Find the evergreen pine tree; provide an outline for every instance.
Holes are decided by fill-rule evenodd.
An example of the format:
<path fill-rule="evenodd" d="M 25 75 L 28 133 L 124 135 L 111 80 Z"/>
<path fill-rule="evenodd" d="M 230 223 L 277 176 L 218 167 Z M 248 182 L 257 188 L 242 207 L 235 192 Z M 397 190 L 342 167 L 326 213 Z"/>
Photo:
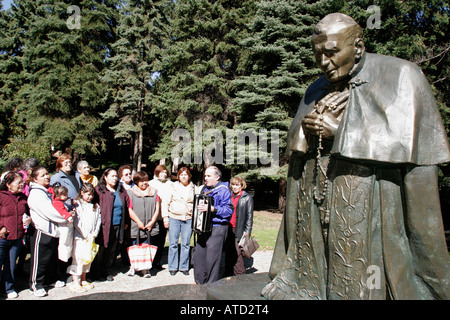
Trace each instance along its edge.
<path fill-rule="evenodd" d="M 161 80 L 158 84 L 158 106 L 162 130 L 161 142 L 152 158 L 154 160 L 170 157 L 172 149 L 177 142 L 171 140 L 171 133 L 178 128 L 188 130 L 193 138 L 195 123 L 201 124 L 202 133 L 211 128 L 217 129 L 224 134 L 233 122 L 233 117 L 229 109 L 231 102 L 231 82 L 239 75 L 238 64 L 242 54 L 240 43 L 244 36 L 246 30 L 245 26 L 252 11 L 253 1 L 246 1 L 178 0 L 176 4 L 172 26 L 171 40 L 162 61 Z M 204 146 L 211 141 L 203 141 Z M 204 159 L 208 165 L 209 159 Z"/>
<path fill-rule="evenodd" d="M 168 21 L 167 16 L 172 1 L 160 1 L 138 0 L 136 1 L 128 1 L 120 10 L 120 17 L 117 29 L 117 40 L 112 46 L 113 55 L 107 59 L 109 67 L 105 71 L 103 79 L 108 85 L 107 99 L 112 101 L 107 111 L 102 114 L 105 120 L 113 131 L 116 139 L 124 138 L 133 141 L 133 165 L 135 170 L 140 170 L 142 161 L 144 129 L 147 125 L 147 136 L 157 124 L 152 116 L 155 112 L 153 102 L 154 81 L 159 69 L 159 63 L 164 40 L 166 37 Z"/>
<path fill-rule="evenodd" d="M 11 38 L 10 46 L 19 46 L 20 55 L 16 59 L 18 64 L 20 87 L 10 100 L 15 112 L 15 122 L 22 128 L 25 139 L 50 150 L 50 145 L 57 149 L 72 148 L 76 154 L 95 154 L 104 149 L 99 112 L 103 107 L 102 98 L 105 87 L 98 76 L 105 66 L 104 58 L 108 51 L 109 44 L 114 38 L 114 27 L 117 1 L 84 0 L 80 1 L 31 1 L 17 0 L 11 10 Z M 81 18 L 78 25 L 74 22 Z M 9 72 L 12 76 L 17 73 Z"/>
<path fill-rule="evenodd" d="M 14 102 L 15 94 L 26 80 L 23 73 L 22 63 L 23 51 L 23 34 L 25 30 L 23 22 L 23 18 L 26 13 L 26 9 L 22 7 L 16 9 L 19 13 L 13 13 L 10 9 L 7 11 L 0 10 L 0 116 L 2 119 L 0 126 L 0 145 L 4 145 L 8 142 L 8 138 L 12 135 L 20 135 L 21 133 L 17 128 L 15 121 L 16 108 Z"/>

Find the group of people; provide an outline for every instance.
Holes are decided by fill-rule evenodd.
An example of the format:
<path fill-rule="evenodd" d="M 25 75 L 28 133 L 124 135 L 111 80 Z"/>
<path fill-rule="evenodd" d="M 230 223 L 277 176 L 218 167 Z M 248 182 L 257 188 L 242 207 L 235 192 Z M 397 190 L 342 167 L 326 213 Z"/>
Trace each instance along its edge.
<path fill-rule="evenodd" d="M 15 157 L 4 168 L 0 188 L 0 277 L 5 284 L 7 298 L 17 298 L 15 287 L 15 270 L 22 271 L 25 255 L 30 254 L 29 287 L 36 297 L 47 296 L 46 286 L 52 284 L 56 287 L 64 287 L 70 273 L 73 280 L 69 287 L 72 292 L 83 293 L 93 288 L 92 281 L 113 280 L 111 269 L 120 253 L 122 263 L 129 267 L 128 275 L 133 276 L 137 273 L 128 257 L 127 248 L 138 243 L 147 243 L 157 247 L 152 266 L 156 270 L 162 270 L 161 263 L 167 232 L 169 241 L 168 254 L 168 270 L 171 276 L 178 272 L 189 276 L 190 264 L 194 265 L 194 278 L 197 285 L 216 281 L 223 276 L 245 274 L 244 260 L 238 243 L 243 236 L 249 236 L 252 230 L 253 216 L 253 200 L 251 195 L 245 191 L 246 183 L 241 177 L 234 177 L 229 182 L 223 182 L 221 171 L 215 166 L 207 167 L 204 177 L 204 185 L 198 187 L 191 181 L 192 175 L 188 167 L 180 167 L 173 182 L 166 167 L 162 165 L 156 166 L 152 180 L 145 171 L 133 172 L 132 167 L 127 165 L 122 166 L 117 170 L 109 168 L 104 171 L 100 179 L 90 173 L 90 165 L 85 161 L 79 161 L 74 171 L 71 155 L 63 154 L 56 160 L 56 173 L 50 177 L 49 171 L 34 158 L 24 161 Z M 210 198 L 209 210 L 212 215 L 212 231 L 195 233 L 195 247 L 191 252 L 192 220 L 195 194 L 208 194 Z M 98 243 L 98 251 L 92 261 L 86 262 L 84 256 L 87 244 Z M 209 209 L 206 204 L 197 206 L 196 210 L 203 213 Z M 144 278 L 151 277 L 150 270 L 139 270 Z M 225 271 L 220 268 L 223 251 L 225 254 Z"/>

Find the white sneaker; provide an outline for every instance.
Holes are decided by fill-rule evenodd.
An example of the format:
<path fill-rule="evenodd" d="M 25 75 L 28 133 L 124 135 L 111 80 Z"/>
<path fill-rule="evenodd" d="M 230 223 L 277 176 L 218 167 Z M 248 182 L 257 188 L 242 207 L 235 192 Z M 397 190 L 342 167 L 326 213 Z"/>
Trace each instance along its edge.
<path fill-rule="evenodd" d="M 47 293 L 45 289 L 39 289 L 34 291 L 34 295 L 37 297 L 42 297 L 47 296 Z"/>
<path fill-rule="evenodd" d="M 132 267 L 130 267 L 129 271 L 127 273 L 128 277 L 129 275 L 130 277 L 135 275 L 135 269 Z"/>
<path fill-rule="evenodd" d="M 151 274 L 149 270 L 144 270 L 143 273 L 143 277 L 146 278 L 151 278 Z"/>
<path fill-rule="evenodd" d="M 13 299 L 18 297 L 18 296 L 17 292 L 13 291 L 7 294 L 7 296 L 8 299 Z"/>
<path fill-rule="evenodd" d="M 54 286 L 56 288 L 61 288 L 65 286 L 67 284 L 63 281 L 60 280 L 56 281 L 56 282 Z"/>

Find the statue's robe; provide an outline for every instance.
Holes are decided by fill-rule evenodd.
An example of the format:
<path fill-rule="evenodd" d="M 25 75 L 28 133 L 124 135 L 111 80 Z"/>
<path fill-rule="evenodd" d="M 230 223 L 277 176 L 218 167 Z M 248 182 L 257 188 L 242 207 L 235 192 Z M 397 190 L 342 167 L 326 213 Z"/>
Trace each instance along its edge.
<path fill-rule="evenodd" d="M 349 80 L 350 95 L 334 140 L 324 140 L 321 161 L 329 180 L 325 201 L 329 214 L 324 213 L 313 196 L 315 184 L 322 192 L 324 175 L 317 175 L 316 162 L 318 138 L 308 134 L 302 126 L 304 116 L 312 112 L 318 101 L 330 92 L 330 84 L 323 76 L 310 86 L 302 100 L 289 132 L 287 151 L 290 158 L 287 185 L 287 205 L 277 240 L 269 274 L 273 280 L 262 292 L 265 297 L 271 299 L 449 299 L 450 265 L 446 246 L 438 192 L 438 164 L 450 161 L 448 139 L 432 91 L 424 75 L 416 65 L 397 58 L 366 53 Z"/>

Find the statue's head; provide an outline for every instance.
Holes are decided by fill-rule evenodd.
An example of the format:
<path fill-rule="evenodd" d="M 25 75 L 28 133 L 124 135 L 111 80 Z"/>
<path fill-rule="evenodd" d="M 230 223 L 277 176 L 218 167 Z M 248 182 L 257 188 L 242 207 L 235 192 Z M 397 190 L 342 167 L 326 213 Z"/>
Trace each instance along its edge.
<path fill-rule="evenodd" d="M 323 18 L 315 27 L 314 33 L 312 37 L 312 45 L 315 58 L 320 68 L 324 73 L 328 81 L 333 82 L 337 82 L 346 78 L 365 53 L 364 43 L 362 39 L 362 28 L 350 17 L 344 14 L 338 13 L 332 13 Z"/>

